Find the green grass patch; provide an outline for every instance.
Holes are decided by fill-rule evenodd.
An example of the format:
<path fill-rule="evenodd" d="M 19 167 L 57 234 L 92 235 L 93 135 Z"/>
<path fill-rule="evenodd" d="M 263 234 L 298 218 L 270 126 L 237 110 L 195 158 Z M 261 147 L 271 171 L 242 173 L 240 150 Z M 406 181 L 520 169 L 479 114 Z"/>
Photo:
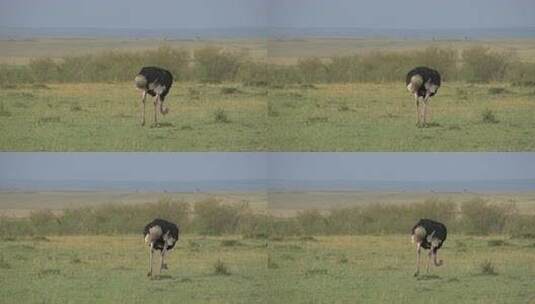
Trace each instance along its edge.
<path fill-rule="evenodd" d="M 530 139 L 535 137 L 535 108 L 529 94 L 533 88 L 507 87 L 513 94 L 490 95 L 488 91 L 492 86 L 483 84 L 445 83 L 431 100 L 429 128 L 418 129 L 415 125 L 417 120 L 414 99 L 397 83 L 368 83 L 315 85 L 316 89 L 289 86 L 264 94 L 265 88 L 250 87 L 239 94 L 223 94 L 222 89 L 239 87 L 228 83 L 220 85 L 177 82 L 165 102 L 171 111 L 165 116 L 160 115 L 160 128 L 140 127 L 141 104 L 139 95 L 129 83 L 107 84 L 49 84 L 50 90 L 31 90 L 32 98 L 27 98 L 8 90 L 0 92 L 0 128 L 4 131 L 0 141 L 0 150 L 5 151 L 417 151 L 535 151 L 535 143 Z M 150 98 L 146 110 L 147 125 L 152 124 L 153 110 Z M 15 92 L 23 93 L 28 91 L 28 87 L 19 87 Z M 459 94 L 466 94 L 467 100 L 459 98 Z"/>
<path fill-rule="evenodd" d="M 51 242 L 39 242 L 35 244 L 38 250 L 26 251 L 21 245 L 27 244 L 28 240 L 0 243 L 0 279 L 2 283 L 0 297 L 19 303 L 38 303 L 43 302 L 68 303 L 75 298 L 77 303 L 114 303 L 126 301 L 152 303 L 156 291 L 160 303 L 173 303 L 179 293 L 182 301 L 189 303 L 331 303 L 354 303 L 356 297 L 370 303 L 428 303 L 431 297 L 438 303 L 523 303 L 530 299 L 531 278 L 535 275 L 533 268 L 528 266 L 534 253 L 527 240 L 514 240 L 515 245 L 496 250 L 484 245 L 493 238 L 479 237 L 468 237 L 452 233 L 440 251 L 440 258 L 445 261 L 442 267 L 432 267 L 429 274 L 413 279 L 415 253 L 407 235 L 371 236 L 335 236 L 317 237 L 319 242 L 308 242 L 305 250 L 293 251 L 286 248 L 297 240 L 281 241 L 286 247 L 261 248 L 262 240 L 247 240 L 248 246 L 240 246 L 221 252 L 220 247 L 221 241 L 237 236 L 215 237 L 201 237 L 190 234 L 183 235 L 177 246 L 166 258 L 167 268 L 154 281 L 146 277 L 148 254 L 139 235 L 49 237 Z M 451 250 L 458 240 L 471 249 L 463 254 Z M 190 242 L 203 244 L 194 254 L 188 249 Z M 481 268 L 481 261 L 493 261 L 490 267 Z M 338 257 L 345 257 L 349 262 L 337 262 Z M 10 266 L 2 267 L 8 260 Z"/>

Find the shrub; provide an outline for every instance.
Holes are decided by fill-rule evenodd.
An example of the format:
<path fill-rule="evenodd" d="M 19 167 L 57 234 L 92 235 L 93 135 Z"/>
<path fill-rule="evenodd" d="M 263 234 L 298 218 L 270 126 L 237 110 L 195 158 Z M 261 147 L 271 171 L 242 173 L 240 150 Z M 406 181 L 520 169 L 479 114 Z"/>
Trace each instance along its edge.
<path fill-rule="evenodd" d="M 220 108 L 214 111 L 214 121 L 217 123 L 229 123 L 230 121 L 227 114 L 226 113 L 223 109 Z"/>
<path fill-rule="evenodd" d="M 259 63 L 247 61 L 240 64 L 240 65 L 236 76 L 238 80 L 247 86 L 251 86 L 264 87 L 269 85 L 270 81 L 270 71 L 271 65 L 264 63 Z"/>
<path fill-rule="evenodd" d="M 35 79 L 29 66 L 15 65 L 0 64 L 0 88 L 15 88 L 16 85 L 23 83 L 34 83 Z"/>
<path fill-rule="evenodd" d="M 42 82 L 48 82 L 53 81 L 58 79 L 60 74 L 60 69 L 57 63 L 50 58 L 39 58 L 37 59 L 31 59 L 29 65 L 32 74 L 35 80 Z"/>
<path fill-rule="evenodd" d="M 224 87 L 221 89 L 221 93 L 227 95 L 233 94 L 240 93 L 239 89 L 235 87 Z"/>
<path fill-rule="evenodd" d="M 222 259 L 218 259 L 218 260 L 214 265 L 214 274 L 219 275 L 229 275 L 231 274 L 227 266 L 220 260 Z"/>
<path fill-rule="evenodd" d="M 507 69 L 512 61 L 512 54 L 509 53 L 492 51 L 488 48 L 479 46 L 467 49 L 462 52 L 463 66 L 463 78 L 468 81 L 473 82 L 482 82 L 499 81 L 503 80 Z"/>
<path fill-rule="evenodd" d="M 327 229 L 327 221 L 325 217 L 317 210 L 305 210 L 297 214 L 296 219 L 301 231 L 305 234 L 309 235 L 318 234 L 324 234 Z"/>
<path fill-rule="evenodd" d="M 518 214 L 514 214 L 514 215 L 510 217 L 505 226 L 504 230 L 514 238 L 535 238 L 535 215 L 530 215 L 526 214 L 522 215 Z"/>
<path fill-rule="evenodd" d="M 236 53 L 224 52 L 222 49 L 213 47 L 207 47 L 195 51 L 194 54 L 196 70 L 199 80 L 206 82 L 217 83 L 227 81 L 235 80 L 237 74 L 242 60 L 242 56 Z"/>
<path fill-rule="evenodd" d="M 433 68 L 439 71 L 444 81 L 449 81 L 454 80 L 458 78 L 458 69 L 457 64 L 459 55 L 457 51 L 453 49 L 447 48 L 440 48 L 431 46 L 421 51 L 414 52 L 415 59 L 414 60 L 416 66 L 428 66 Z"/>
<path fill-rule="evenodd" d="M 239 221 L 239 234 L 246 238 L 261 239 L 266 239 L 270 237 L 273 233 L 272 227 L 274 220 L 272 216 L 263 214 L 257 214 L 253 212 L 249 208 L 245 209 L 242 209 Z"/>
<path fill-rule="evenodd" d="M 359 56 L 338 56 L 330 59 L 330 62 L 326 66 L 326 70 L 328 83 L 329 82 L 341 83 L 346 82 L 353 82 L 359 79 Z"/>
<path fill-rule="evenodd" d="M 61 233 L 68 234 L 78 233 L 101 234 L 132 233 L 138 233 L 142 227 L 155 218 L 162 218 L 177 223 L 183 231 L 189 229 L 190 213 L 190 207 L 188 203 L 178 201 L 174 201 L 169 198 L 162 198 L 157 203 L 137 205 L 108 204 L 95 207 L 91 207 L 75 209 L 67 209 L 61 221 Z"/>
<path fill-rule="evenodd" d="M 227 233 L 234 233 L 238 232 L 241 214 L 247 210 L 248 206 L 247 204 L 237 205 L 223 205 L 220 201 L 213 199 L 208 199 L 194 204 L 194 215 L 195 213 L 194 224 L 197 232 L 204 235 L 219 235 Z"/>
<path fill-rule="evenodd" d="M 499 274 L 495 271 L 495 268 L 491 261 L 490 260 L 486 260 L 479 265 L 479 271 L 481 275 L 495 275 Z"/>
<path fill-rule="evenodd" d="M 325 82 L 327 78 L 327 72 L 326 67 L 323 63 L 319 58 L 311 57 L 313 58 L 298 59 L 297 67 L 301 74 L 302 79 L 306 82 L 309 83 Z"/>
<path fill-rule="evenodd" d="M 478 198 L 462 203 L 460 207 L 461 211 L 461 223 L 463 227 L 463 231 L 469 234 L 487 235 L 493 233 L 500 233 L 504 231 L 504 228 L 508 220 L 515 214 L 516 210 L 515 205 L 511 203 L 493 204 Z"/>
<path fill-rule="evenodd" d="M 457 209 L 457 205 L 451 201 L 447 200 L 441 200 L 432 198 L 425 201 L 421 203 L 415 203 L 410 205 L 412 208 L 411 212 L 413 215 L 414 220 L 425 218 L 433 219 L 439 221 L 443 223 L 447 226 L 454 226 L 449 224 L 454 222 L 458 211 Z"/>
<path fill-rule="evenodd" d="M 509 92 L 504 88 L 500 87 L 492 87 L 488 89 L 488 93 L 492 95 L 497 95 Z"/>
<path fill-rule="evenodd" d="M 519 62 L 518 61 L 511 64 L 507 70 L 505 78 L 509 81 L 516 86 L 535 86 L 535 63 Z"/>
<path fill-rule="evenodd" d="M 489 110 L 491 109 L 487 109 L 482 112 L 481 117 L 483 123 L 492 124 L 500 123 L 496 116 L 494 112 L 495 111 Z"/>

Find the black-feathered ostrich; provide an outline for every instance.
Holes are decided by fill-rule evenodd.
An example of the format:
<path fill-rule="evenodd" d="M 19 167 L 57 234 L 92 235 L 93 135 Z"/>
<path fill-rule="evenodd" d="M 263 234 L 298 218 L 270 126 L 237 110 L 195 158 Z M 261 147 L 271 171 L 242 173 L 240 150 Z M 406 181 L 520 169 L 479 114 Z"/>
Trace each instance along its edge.
<path fill-rule="evenodd" d="M 420 219 L 418 223 L 412 228 L 411 235 L 412 242 L 417 244 L 417 248 L 416 271 L 414 276 L 419 276 L 420 256 L 420 252 L 422 247 L 429 250 L 427 266 L 427 272 L 429 272 L 431 257 L 433 257 L 434 266 L 442 266 L 443 260 L 437 261 L 437 252 L 442 246 L 447 236 L 447 229 L 445 225 L 441 223 L 428 219 Z"/>
<path fill-rule="evenodd" d="M 423 127 L 427 126 L 427 115 L 430 97 L 434 96 L 437 92 L 441 84 L 441 77 L 438 71 L 427 67 L 416 67 L 407 74 L 406 81 L 407 88 L 415 97 L 417 109 L 418 122 L 417 127 Z"/>
<path fill-rule="evenodd" d="M 164 259 L 165 255 L 169 250 L 173 249 L 175 245 L 179 238 L 179 229 L 178 225 L 162 219 L 154 219 L 151 223 L 147 224 L 144 229 L 145 243 L 149 245 L 150 249 L 149 264 L 149 271 L 147 276 L 152 276 L 152 264 L 153 254 L 155 250 L 161 250 L 161 258 L 160 271 L 163 269 L 167 269 L 167 265 L 164 263 Z"/>
<path fill-rule="evenodd" d="M 154 126 L 158 126 L 158 107 L 160 112 L 160 113 L 164 115 L 168 113 L 169 109 L 163 105 L 165 98 L 169 92 L 173 82 L 173 75 L 168 71 L 158 67 L 143 67 L 135 78 L 135 84 L 138 89 L 142 90 L 142 110 L 141 125 L 145 125 L 145 105 L 146 95 L 148 94 L 155 97 L 154 104 Z"/>

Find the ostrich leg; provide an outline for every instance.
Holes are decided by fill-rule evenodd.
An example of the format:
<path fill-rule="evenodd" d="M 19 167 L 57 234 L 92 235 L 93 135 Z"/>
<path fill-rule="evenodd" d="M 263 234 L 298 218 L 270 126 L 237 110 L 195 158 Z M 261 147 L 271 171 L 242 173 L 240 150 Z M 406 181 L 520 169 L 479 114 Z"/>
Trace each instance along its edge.
<path fill-rule="evenodd" d="M 417 126 L 419 127 L 423 127 L 424 123 L 425 108 L 425 104 L 423 98 L 417 97 L 417 107 L 418 121 Z"/>
<path fill-rule="evenodd" d="M 154 103 L 154 122 L 153 126 L 156 127 L 158 127 L 158 109 L 160 101 L 159 98 L 161 98 L 157 94 Z"/>
<path fill-rule="evenodd" d="M 167 269 L 167 265 L 164 263 L 164 259 L 165 255 L 167 252 L 167 246 L 168 245 L 164 244 L 164 247 L 161 252 L 161 256 L 160 273 L 163 269 Z"/>
<path fill-rule="evenodd" d="M 145 91 L 143 91 L 142 94 L 142 104 L 141 121 L 141 126 L 144 126 L 145 124 L 145 104 L 147 92 Z"/>
<path fill-rule="evenodd" d="M 414 276 L 418 276 L 419 274 L 420 257 L 421 249 L 421 243 L 417 243 L 417 249 L 416 254 L 417 252 L 416 265 L 416 273 L 415 271 Z"/>
<path fill-rule="evenodd" d="M 424 107 L 423 116 L 424 126 L 427 126 L 427 114 L 428 110 L 427 109 L 429 105 L 430 98 L 429 94 L 426 94 L 426 95 L 423 102 L 424 103 Z"/>
<path fill-rule="evenodd" d="M 150 245 L 149 260 L 149 271 L 147 275 L 148 276 L 152 276 L 152 264 L 154 248 L 154 244 L 152 241 Z"/>
<path fill-rule="evenodd" d="M 430 269 L 431 259 L 433 254 L 433 250 L 431 249 L 428 254 L 428 257 L 426 269 L 426 273 L 428 274 Z"/>

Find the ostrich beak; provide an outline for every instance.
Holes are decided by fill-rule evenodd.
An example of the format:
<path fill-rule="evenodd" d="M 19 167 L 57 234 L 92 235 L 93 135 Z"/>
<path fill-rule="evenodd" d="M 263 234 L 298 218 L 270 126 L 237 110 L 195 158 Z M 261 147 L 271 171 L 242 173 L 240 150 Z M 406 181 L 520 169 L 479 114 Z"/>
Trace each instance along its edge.
<path fill-rule="evenodd" d="M 432 255 L 434 256 L 433 262 L 434 260 L 434 265 L 438 267 L 443 265 L 443 260 L 438 260 L 437 262 L 437 254 L 436 253 Z"/>

